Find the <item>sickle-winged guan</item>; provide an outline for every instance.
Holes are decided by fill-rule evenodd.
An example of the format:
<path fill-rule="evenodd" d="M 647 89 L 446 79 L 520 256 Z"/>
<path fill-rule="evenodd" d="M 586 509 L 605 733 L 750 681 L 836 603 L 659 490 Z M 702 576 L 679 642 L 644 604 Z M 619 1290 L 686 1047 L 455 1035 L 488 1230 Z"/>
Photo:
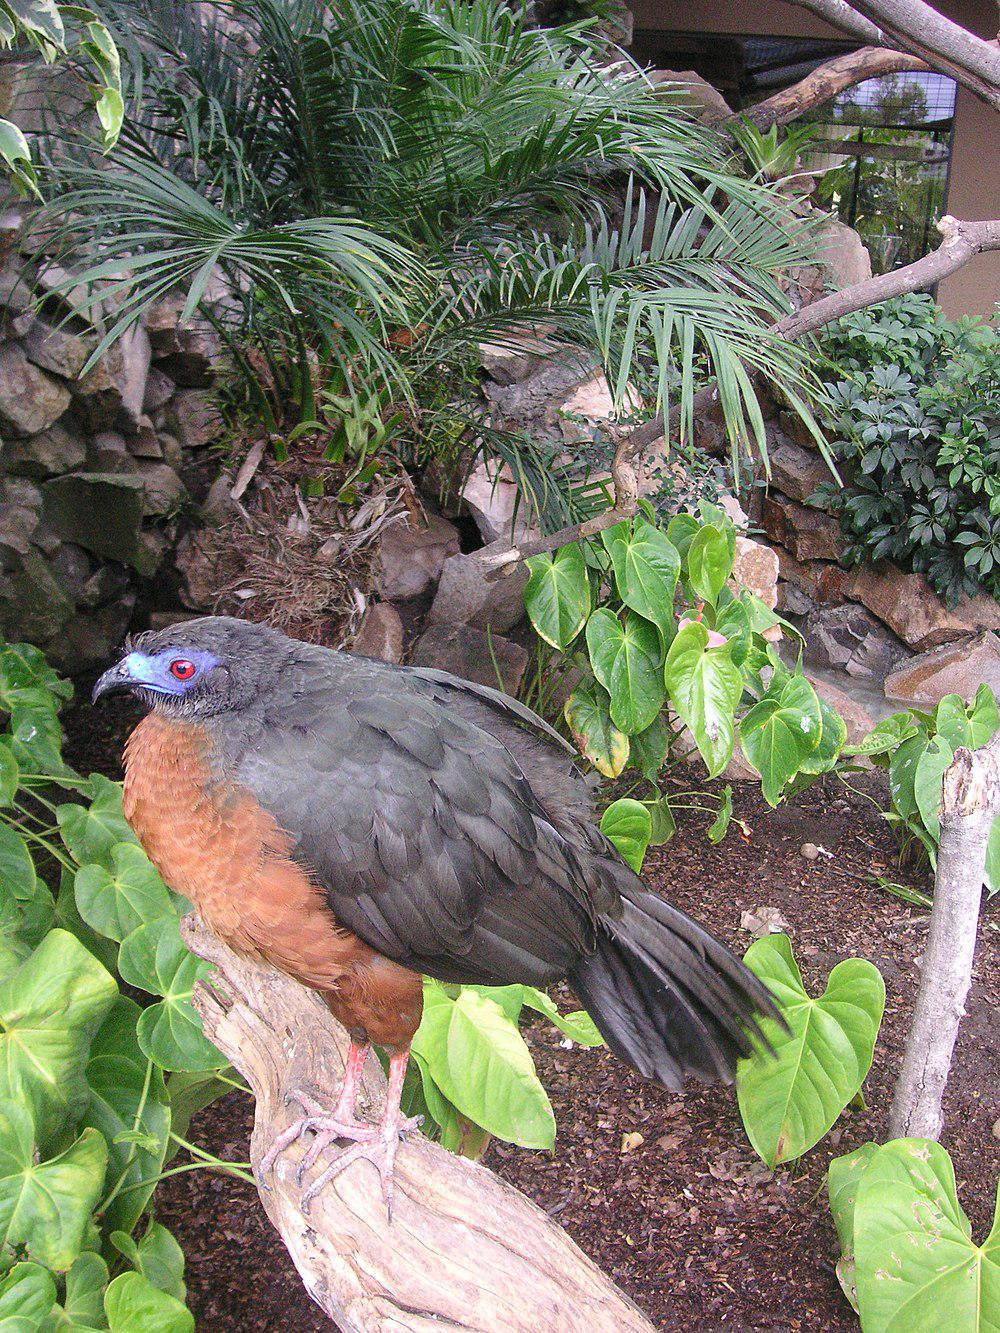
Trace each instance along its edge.
<path fill-rule="evenodd" d="M 264 1167 L 308 1128 L 316 1134 L 300 1171 L 337 1140 L 353 1140 L 311 1184 L 305 1202 L 350 1161 L 367 1156 L 379 1169 L 388 1200 L 397 1141 L 414 1124 L 401 1116 L 399 1102 L 410 1042 L 422 1015 L 421 973 L 448 982 L 545 986 L 567 977 L 615 1054 L 642 1074 L 676 1090 L 687 1073 L 708 1081 L 730 1081 L 736 1060 L 759 1034 L 756 1015 L 775 1013 L 766 990 L 726 949 L 685 915 L 648 892 L 594 824 L 589 785 L 575 769 L 570 748 L 542 719 L 505 695 L 434 670 L 396 666 L 302 643 L 264 627 L 229 618 L 203 618 L 142 635 L 94 687 L 94 699 L 114 690 L 130 691 L 151 707 L 126 744 L 125 815 L 167 883 L 194 903 L 208 925 L 239 954 L 262 958 L 318 992 L 352 1036 L 345 1081 L 330 1112 L 302 1094 L 303 1115 L 271 1148 Z M 355 1118 L 355 1099 L 369 1042 L 390 1054 L 389 1092 L 383 1123 L 372 1127 Z"/>

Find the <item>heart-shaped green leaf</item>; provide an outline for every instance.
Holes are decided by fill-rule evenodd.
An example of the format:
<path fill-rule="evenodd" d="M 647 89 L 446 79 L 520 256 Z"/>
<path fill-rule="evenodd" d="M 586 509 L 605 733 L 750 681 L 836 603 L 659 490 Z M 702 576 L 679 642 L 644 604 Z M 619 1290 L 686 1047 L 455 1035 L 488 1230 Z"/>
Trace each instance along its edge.
<path fill-rule="evenodd" d="M 137 927 L 175 914 L 169 894 L 158 873 L 142 849 L 132 843 L 119 843 L 110 849 L 111 869 L 99 864 L 83 865 L 77 873 L 75 881 L 75 898 L 81 917 L 95 932 L 120 942 Z"/>
<path fill-rule="evenodd" d="M 20 1262 L 15 1264 L 0 1282 L 0 1328 L 5 1333 L 36 1333 L 45 1326 L 55 1307 L 57 1296 L 55 1284 L 51 1273 L 39 1264 L 28 1262 Z"/>
<path fill-rule="evenodd" d="M 526 560 L 530 576 L 524 592 L 525 607 L 534 627 L 541 638 L 558 649 L 565 650 L 581 630 L 591 609 L 591 594 L 585 559 L 579 544 L 572 543 L 551 554 L 547 553 Z"/>
<path fill-rule="evenodd" d="M 917 766 L 929 742 L 925 735 L 918 733 L 903 740 L 892 753 L 889 764 L 889 787 L 893 805 L 900 815 L 908 819 L 919 813 L 915 797 L 914 788 Z"/>
<path fill-rule="evenodd" d="M 8 1098 L 31 1109 L 38 1137 L 44 1147 L 68 1124 L 76 1123 L 86 1108 L 89 1094 L 85 1074 L 91 1040 L 114 1002 L 118 990 L 114 979 L 70 933 L 53 928 L 20 967 L 0 983 L 0 1098 Z"/>
<path fill-rule="evenodd" d="M 854 1247 L 854 1220 L 857 1191 L 863 1173 L 877 1150 L 877 1144 L 867 1143 L 849 1154 L 832 1160 L 828 1169 L 827 1184 L 828 1197 L 841 1249 L 841 1257 L 836 1266 L 837 1277 L 854 1310 L 858 1313 Z"/>
<path fill-rule="evenodd" d="M 733 808 L 732 789 L 728 784 L 723 791 L 718 814 L 706 833 L 710 842 L 717 844 L 723 840 L 729 828 L 732 816 Z"/>
<path fill-rule="evenodd" d="M 913 794 L 924 826 L 936 841 L 940 835 L 940 809 L 944 775 L 954 759 L 954 752 L 951 745 L 943 735 L 937 735 L 930 740 L 918 758 L 914 772 Z"/>
<path fill-rule="evenodd" d="M 934 711 L 934 725 L 937 734 L 945 739 L 953 749 L 963 746 L 972 748 L 972 726 L 963 700 L 956 693 L 941 698 Z"/>
<path fill-rule="evenodd" d="M 660 629 L 665 642 L 669 641 L 674 629 L 674 595 L 680 571 L 680 556 L 667 535 L 642 519 L 636 519 L 633 524 L 626 522 L 618 524 L 602 533 L 602 541 L 611 557 L 617 589 L 623 603 Z"/>
<path fill-rule="evenodd" d="M 761 1024 L 776 1056 L 759 1049 L 737 1066 L 738 1105 L 752 1145 L 770 1167 L 797 1158 L 822 1138 L 860 1089 L 870 1067 L 885 1000 L 885 986 L 878 969 L 864 959 L 845 960 L 832 969 L 825 993 L 815 1000 L 806 993 L 787 935 L 770 935 L 755 942 L 745 954 L 745 963 L 769 988 L 788 1026 L 786 1031 L 770 1019 Z"/>
<path fill-rule="evenodd" d="M 154 1067 L 147 1072 L 147 1058 L 139 1048 L 136 1030 L 143 1011 L 133 1000 L 121 995 L 93 1041 L 87 1071 L 91 1097 L 83 1121 L 101 1132 L 109 1146 L 108 1179 L 115 1184 L 124 1176 L 123 1186 L 103 1212 L 106 1228 L 131 1231 L 142 1214 L 156 1185 L 141 1183 L 154 1181 L 164 1162 L 171 1123 L 169 1099 L 161 1070 Z M 140 1143 L 130 1139 L 133 1129 L 143 1135 Z"/>
<path fill-rule="evenodd" d="M 34 864 L 25 839 L 8 824 L 0 821 L 0 883 L 12 893 L 14 897 L 23 900 L 30 900 L 34 895 L 37 879 Z"/>
<path fill-rule="evenodd" d="M 811 775 L 817 775 L 831 770 L 841 754 L 847 734 L 846 724 L 839 714 L 827 700 L 817 694 L 821 718 L 821 735 L 819 745 L 801 760 L 799 771 Z"/>
<path fill-rule="evenodd" d="M 611 717 L 616 726 L 628 735 L 645 731 L 659 715 L 665 698 L 662 670 L 659 634 L 652 623 L 629 611 L 623 625 L 609 608 L 600 608 L 591 615 L 586 627 L 586 640 L 594 675 L 609 693 Z"/>
<path fill-rule="evenodd" d="M 36 686 L 9 690 L 4 702 L 10 711 L 9 735 L 4 739 L 22 772 L 32 774 L 57 774 L 66 770 L 61 757 L 62 735 L 55 700 L 46 688 Z"/>
<path fill-rule="evenodd" d="M 610 713 L 610 699 L 603 687 L 594 682 L 578 687 L 567 699 L 564 709 L 564 716 L 579 750 L 603 776 L 613 778 L 620 774 L 628 761 L 630 749 L 629 738 L 614 725 Z"/>
<path fill-rule="evenodd" d="M 15 756 L 9 746 L 0 739 L 0 807 L 11 805 L 17 793 L 19 782 L 19 770 Z"/>
<path fill-rule="evenodd" d="M 693 592 L 701 600 L 714 605 L 732 570 L 732 561 L 726 536 L 721 529 L 711 524 L 706 524 L 700 528 L 691 541 L 687 555 L 688 581 Z"/>
<path fill-rule="evenodd" d="M 646 805 L 631 798 L 622 798 L 612 803 L 605 811 L 600 822 L 601 830 L 632 869 L 639 873 L 652 833 L 652 816 Z"/>
<path fill-rule="evenodd" d="M 787 783 L 799 770 L 803 761 L 819 746 L 822 730 L 822 717 L 818 698 L 811 684 L 804 676 L 794 675 L 788 679 L 777 693 L 767 695 L 751 708 L 742 719 L 739 730 L 741 745 L 747 758 L 760 775 L 763 795 L 770 805 L 776 806 Z"/>
<path fill-rule="evenodd" d="M 649 727 L 629 738 L 631 760 L 647 780 L 654 782 L 666 758 L 669 742 L 669 735 L 661 712 Z"/>
<path fill-rule="evenodd" d="M 121 843 L 137 843 L 137 839 L 125 819 L 122 811 L 120 786 L 95 773 L 90 779 L 93 798 L 88 807 L 72 803 L 59 806 L 57 818 L 64 843 L 75 859 L 82 865 L 98 863 L 113 871 L 112 850 Z"/>
<path fill-rule="evenodd" d="M 227 1063 L 222 1055 L 203 1035 L 200 1019 L 190 1003 L 195 983 L 211 971 L 210 966 L 190 952 L 182 942 L 175 919 L 164 918 L 151 924 L 140 926 L 123 941 L 119 955 L 119 968 L 122 978 L 130 984 L 164 998 L 144 1009 L 137 1025 L 137 1037 L 141 1050 L 163 1069 L 196 1071 L 218 1068 Z"/>
<path fill-rule="evenodd" d="M 864 1333 L 959 1333 L 993 1333 L 1000 1325 L 1000 1195 L 992 1231 L 981 1247 L 972 1241 L 970 1224 L 958 1201 L 954 1170 L 947 1152 L 937 1142 L 921 1139 L 897 1139 L 879 1148 L 865 1169 L 857 1189 L 854 1218 L 857 1293 Z"/>
<path fill-rule="evenodd" d="M 671 702 L 679 717 L 689 727 L 711 777 L 723 772 L 731 757 L 734 741 L 735 711 L 742 697 L 743 685 L 741 673 L 732 662 L 728 647 L 709 649 L 708 630 L 700 621 L 689 621 L 676 634 L 668 652 L 665 667 L 665 683 Z"/>
<path fill-rule="evenodd" d="M 984 683 L 979 688 L 974 701 L 969 705 L 968 712 L 970 731 L 969 747 L 974 749 L 985 745 L 1000 728 L 1000 714 L 996 699 L 990 686 Z"/>
<path fill-rule="evenodd" d="M 523 1004 L 544 1015 L 561 1031 L 580 1046 L 591 1047 L 603 1046 L 605 1041 L 587 1011 L 580 1010 L 565 1014 L 560 1013 L 553 1001 L 545 992 L 529 986 L 523 986 Z"/>
<path fill-rule="evenodd" d="M 37 1160 L 34 1126 L 28 1108 L 7 1100 L 0 1103 L 0 1241 L 6 1253 L 18 1253 L 22 1247 L 27 1256 L 58 1272 L 65 1272 L 81 1252 L 91 1213 L 100 1199 L 107 1161 L 107 1146 L 101 1134 L 88 1127 L 67 1150 L 48 1160 Z"/>
<path fill-rule="evenodd" d="M 430 1071 L 434 1082 L 461 1113 L 492 1134 L 525 1147 L 552 1148 L 556 1126 L 550 1103 L 535 1071 L 532 1057 L 519 1032 L 497 1004 L 471 988 L 464 988 L 454 1000 L 440 987 L 426 988 L 423 1018 L 412 1047 Z"/>
<path fill-rule="evenodd" d="M 159 1289 L 167 1292 L 181 1302 L 185 1300 L 186 1290 L 183 1279 L 184 1269 L 184 1256 L 180 1246 L 170 1231 L 164 1226 L 156 1222 L 150 1222 L 143 1236 L 138 1242 L 128 1233 L 117 1231 L 111 1234 L 112 1243 L 146 1279 Z"/>
<path fill-rule="evenodd" d="M 166 1292 L 160 1290 L 138 1272 L 127 1272 L 114 1279 L 106 1290 L 104 1304 L 111 1333 L 194 1333 L 194 1317 L 182 1303 Z"/>

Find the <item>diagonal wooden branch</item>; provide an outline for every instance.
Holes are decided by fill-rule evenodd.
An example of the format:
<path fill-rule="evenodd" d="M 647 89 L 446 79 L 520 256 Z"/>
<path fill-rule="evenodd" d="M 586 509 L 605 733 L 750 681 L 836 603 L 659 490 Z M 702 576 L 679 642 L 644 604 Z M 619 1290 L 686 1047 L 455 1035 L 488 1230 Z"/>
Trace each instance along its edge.
<path fill-rule="evenodd" d="M 980 253 L 1000 249 L 1000 220 L 967 223 L 947 216 L 937 224 L 944 241 L 936 251 L 903 268 L 850 285 L 788 315 L 773 325 L 771 330 L 793 341 L 845 315 L 904 293 L 922 290 L 953 272 Z M 666 435 L 679 419 L 679 409 L 673 409 L 666 422 L 656 418 L 619 437 L 612 466 L 614 504 L 603 513 L 550 534 L 512 543 L 502 536 L 476 553 L 488 582 L 510 576 L 521 561 L 597 534 L 637 513 L 642 477 L 641 456 Z M 696 416 L 714 401 L 718 391 L 711 383 L 694 394 L 693 411 Z"/>
<path fill-rule="evenodd" d="M 329 1100 L 342 1080 L 348 1037 L 315 994 L 272 970 L 238 958 L 191 913 L 181 925 L 188 947 L 219 970 L 195 988 L 194 1001 L 209 1037 L 246 1078 L 257 1099 L 250 1155 L 265 1211 L 283 1239 L 309 1293 L 344 1333 L 372 1333 L 376 1330 L 505 1333 L 652 1333 L 652 1326 L 546 1213 L 483 1167 L 444 1151 L 420 1136 L 399 1148 L 393 1221 L 388 1221 L 376 1172 L 367 1162 L 355 1163 L 319 1195 L 306 1215 L 294 1171 L 304 1149 L 295 1146 L 279 1159 L 274 1175 L 263 1181 L 258 1166 L 268 1144 L 299 1112 L 287 1099 L 293 1089 L 304 1089 Z M 365 1070 L 362 1095 L 369 1117 L 378 1116 L 384 1101 L 385 1079 L 373 1057 Z"/>
<path fill-rule="evenodd" d="M 869 79 L 904 71 L 926 71 L 931 68 L 925 61 L 908 53 L 871 46 L 865 46 L 835 57 L 819 66 L 798 82 L 749 108 L 744 114 L 761 130 L 767 130 L 773 125 L 784 126 L 815 107 L 821 106 L 849 88 Z"/>
<path fill-rule="evenodd" d="M 943 1123 L 942 1104 L 960 1024 L 971 984 L 989 835 L 1000 808 L 1000 735 L 986 747 L 974 752 L 959 747 L 943 781 L 940 821 L 941 827 L 933 906 L 918 995 L 890 1115 L 889 1137 L 918 1137 L 939 1138 Z"/>

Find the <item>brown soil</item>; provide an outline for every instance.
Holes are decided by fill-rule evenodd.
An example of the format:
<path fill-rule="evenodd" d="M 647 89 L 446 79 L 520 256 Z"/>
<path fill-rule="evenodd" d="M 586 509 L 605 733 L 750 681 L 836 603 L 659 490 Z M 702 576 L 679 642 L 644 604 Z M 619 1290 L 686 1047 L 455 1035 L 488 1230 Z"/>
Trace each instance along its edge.
<path fill-rule="evenodd" d="M 870 1109 L 846 1114 L 832 1133 L 797 1165 L 769 1174 L 745 1140 L 732 1090 L 693 1088 L 683 1095 L 668 1094 L 633 1075 L 606 1052 L 562 1048 L 558 1033 L 539 1020 L 526 1033 L 556 1113 L 559 1137 L 553 1154 L 492 1145 L 486 1162 L 554 1215 L 585 1250 L 635 1299 L 659 1328 L 674 1330 L 838 1330 L 858 1327 L 833 1274 L 838 1250 L 822 1187 L 829 1158 L 883 1134 L 926 934 L 927 912 L 907 905 L 870 882 L 874 874 L 928 888 L 926 875 L 900 872 L 891 833 L 870 801 L 830 780 L 773 813 L 748 786 L 737 789 L 736 823 L 721 846 L 707 844 L 701 817 L 684 820 L 674 841 L 647 857 L 646 879 L 742 953 L 752 938 L 739 924 L 746 909 L 773 906 L 787 920 L 807 986 L 821 989 L 832 966 L 846 956 L 866 956 L 881 969 L 887 988 L 886 1014 L 865 1093 Z M 189 1299 L 200 1329 L 221 1333 L 308 1333 L 333 1327 L 308 1298 L 250 1185 L 201 1170 L 172 1177 L 157 1194 L 157 1216 L 173 1230 L 186 1252 Z M 955 1162 L 961 1200 L 980 1237 L 989 1229 L 1000 1162 L 1000 1141 L 992 1131 L 1000 1115 L 1000 922 L 995 905 L 985 909 L 974 982 L 948 1095 L 945 1142 Z M 245 1161 L 253 1112 L 251 1099 L 235 1093 L 197 1117 L 190 1135 L 221 1157 Z M 76 742 L 94 768 L 111 735 L 76 732 Z M 824 849 L 816 861 L 803 859 L 799 848 L 809 841 Z M 644 1141 L 626 1154 L 622 1136 L 639 1133 Z"/>

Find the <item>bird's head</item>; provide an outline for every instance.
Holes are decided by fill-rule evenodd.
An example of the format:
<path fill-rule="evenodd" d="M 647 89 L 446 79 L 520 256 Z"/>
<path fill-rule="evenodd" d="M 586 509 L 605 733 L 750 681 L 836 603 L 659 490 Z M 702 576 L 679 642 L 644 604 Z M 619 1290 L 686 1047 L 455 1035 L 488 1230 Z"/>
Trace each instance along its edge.
<path fill-rule="evenodd" d="M 270 628 L 229 617 L 203 617 L 139 635 L 127 644 L 125 654 L 97 680 L 92 693 L 93 702 L 112 692 L 128 692 L 161 712 L 180 717 L 204 717 L 251 706 L 275 687 L 293 644 L 285 636 Z"/>

